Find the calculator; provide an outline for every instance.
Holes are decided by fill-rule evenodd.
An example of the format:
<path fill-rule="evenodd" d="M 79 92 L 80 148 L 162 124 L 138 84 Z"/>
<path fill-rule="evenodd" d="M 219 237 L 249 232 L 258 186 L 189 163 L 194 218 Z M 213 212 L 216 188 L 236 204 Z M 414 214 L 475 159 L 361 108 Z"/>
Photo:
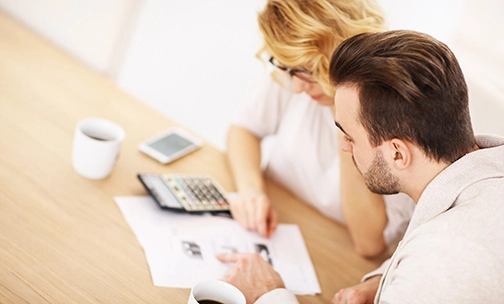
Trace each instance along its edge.
<path fill-rule="evenodd" d="M 204 212 L 230 213 L 229 208 L 229 203 L 225 192 L 219 184 L 209 175 L 191 175 L 169 174 L 143 174 L 138 174 L 139 180 L 161 208 L 181 212 L 199 213 Z"/>

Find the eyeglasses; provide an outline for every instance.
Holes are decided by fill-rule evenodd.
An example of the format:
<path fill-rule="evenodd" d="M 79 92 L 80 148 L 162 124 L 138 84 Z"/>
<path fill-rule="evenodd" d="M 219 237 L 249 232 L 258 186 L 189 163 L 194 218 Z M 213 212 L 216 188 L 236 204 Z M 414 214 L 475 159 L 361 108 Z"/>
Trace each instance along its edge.
<path fill-rule="evenodd" d="M 311 72 L 301 69 L 292 69 L 282 65 L 272 57 L 269 60 L 270 63 L 277 68 L 288 73 L 289 75 L 294 76 L 306 82 L 311 83 L 317 83 L 317 82 L 313 77 Z"/>

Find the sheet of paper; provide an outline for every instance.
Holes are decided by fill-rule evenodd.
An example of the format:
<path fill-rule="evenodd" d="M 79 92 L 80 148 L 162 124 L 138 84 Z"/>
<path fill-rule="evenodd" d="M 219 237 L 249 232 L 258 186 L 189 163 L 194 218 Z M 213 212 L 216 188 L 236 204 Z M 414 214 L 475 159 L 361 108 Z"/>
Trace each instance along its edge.
<path fill-rule="evenodd" d="M 226 252 L 257 252 L 266 259 L 281 276 L 287 288 L 296 294 L 302 295 L 321 293 L 320 286 L 300 231 L 297 225 L 289 224 L 279 224 L 276 233 L 270 238 L 264 238 L 255 233 L 246 230 L 233 220 L 228 218 L 208 215 L 197 215 L 181 214 L 163 210 L 158 207 L 154 200 L 147 196 L 113 197 L 144 250 L 151 273 L 154 285 L 168 287 L 190 288 L 200 281 L 214 279 L 220 279 L 231 265 L 222 263 L 215 258 L 215 253 Z"/>

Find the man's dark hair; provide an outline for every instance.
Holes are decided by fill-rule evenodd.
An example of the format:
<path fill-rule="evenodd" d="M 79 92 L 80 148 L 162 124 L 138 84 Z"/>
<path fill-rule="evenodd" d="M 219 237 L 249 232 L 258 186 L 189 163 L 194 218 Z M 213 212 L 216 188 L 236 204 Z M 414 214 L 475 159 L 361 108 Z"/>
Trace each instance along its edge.
<path fill-rule="evenodd" d="M 468 106 L 468 90 L 463 74 L 456 58 L 447 46 L 428 35 L 412 31 L 397 30 L 378 33 L 365 33 L 354 36 L 344 41 L 333 53 L 329 71 L 331 82 L 335 85 L 355 85 L 359 93 L 360 109 L 359 120 L 367 132 L 371 144 L 376 147 L 384 141 L 394 138 L 400 138 L 416 143 L 427 156 L 439 161 L 451 163 L 466 154 L 475 144 Z"/>

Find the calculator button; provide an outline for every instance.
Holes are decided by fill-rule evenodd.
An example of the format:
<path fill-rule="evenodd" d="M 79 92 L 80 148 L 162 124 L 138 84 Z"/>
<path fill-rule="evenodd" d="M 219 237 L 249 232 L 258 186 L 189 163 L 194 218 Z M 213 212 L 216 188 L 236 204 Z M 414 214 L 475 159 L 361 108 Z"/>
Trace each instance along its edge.
<path fill-rule="evenodd" d="M 206 176 L 202 176 L 194 175 L 196 176 L 184 175 L 180 176 L 174 175 L 169 175 L 163 179 L 179 200 L 186 210 L 191 211 L 211 211 L 228 210 L 229 208 L 228 204 L 225 198 L 214 184 L 212 179 Z"/>

